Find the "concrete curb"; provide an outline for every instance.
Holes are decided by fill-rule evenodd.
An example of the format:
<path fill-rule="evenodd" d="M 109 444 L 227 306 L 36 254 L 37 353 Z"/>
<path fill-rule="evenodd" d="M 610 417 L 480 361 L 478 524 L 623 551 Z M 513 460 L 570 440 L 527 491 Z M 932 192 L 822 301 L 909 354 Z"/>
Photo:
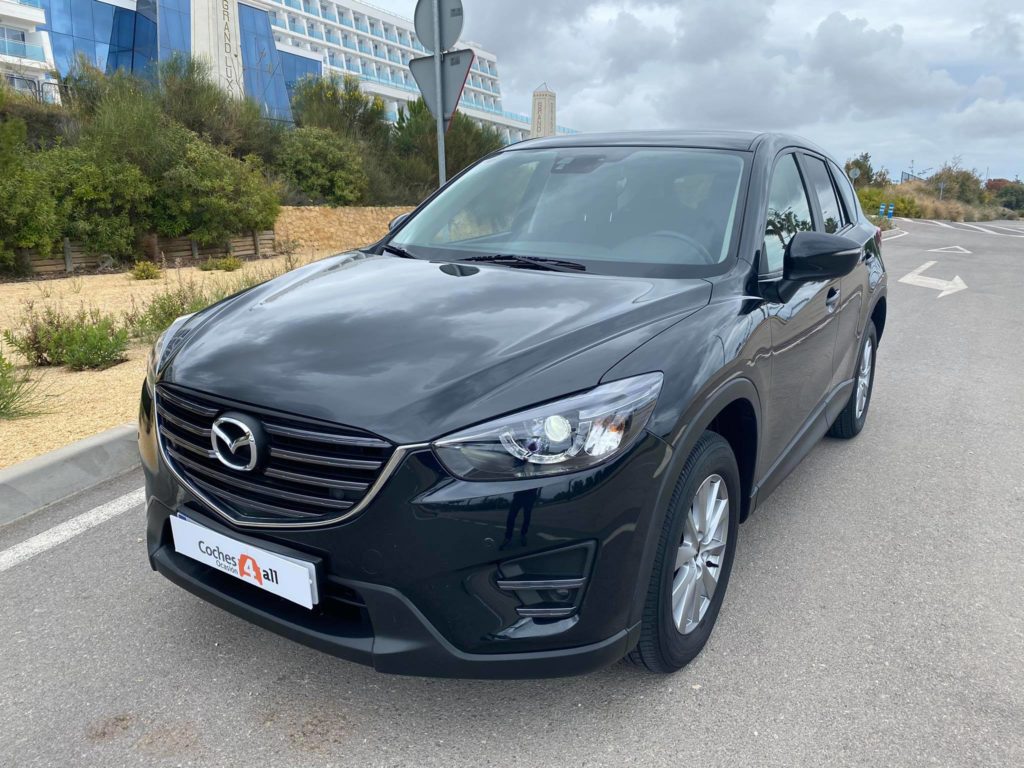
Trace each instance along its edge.
<path fill-rule="evenodd" d="M 51 452 L 0 470 L 0 527 L 44 507 L 125 473 L 140 464 L 137 440 L 137 425 L 125 424 L 73 443 Z"/>

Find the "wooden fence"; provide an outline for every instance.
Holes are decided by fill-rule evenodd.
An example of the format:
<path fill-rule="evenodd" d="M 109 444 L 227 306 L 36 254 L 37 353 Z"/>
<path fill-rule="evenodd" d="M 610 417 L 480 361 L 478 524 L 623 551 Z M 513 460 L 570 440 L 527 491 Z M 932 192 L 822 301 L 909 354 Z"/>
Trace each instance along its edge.
<path fill-rule="evenodd" d="M 195 260 L 232 255 L 244 260 L 272 256 L 275 252 L 275 231 L 267 230 L 232 238 L 225 246 L 199 247 L 196 242 L 187 238 L 159 238 L 153 235 L 145 240 L 144 247 L 147 257 L 154 262 L 172 264 L 177 260 Z M 111 262 L 109 257 L 87 252 L 82 244 L 64 239 L 62 253 L 53 253 L 48 257 L 42 257 L 33 251 L 25 252 L 31 272 L 36 274 L 63 273 L 96 269 Z"/>

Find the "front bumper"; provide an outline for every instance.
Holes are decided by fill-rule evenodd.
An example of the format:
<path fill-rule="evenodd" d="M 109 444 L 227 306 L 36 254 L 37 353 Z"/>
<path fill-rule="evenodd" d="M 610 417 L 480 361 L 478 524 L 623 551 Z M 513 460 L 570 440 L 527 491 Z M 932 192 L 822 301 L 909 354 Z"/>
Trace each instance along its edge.
<path fill-rule="evenodd" d="M 463 482 L 447 474 L 428 448 L 409 454 L 365 510 L 349 520 L 318 528 L 253 530 L 239 527 L 209 509 L 176 480 L 160 458 L 152 428 L 151 405 L 144 396 L 140 421 L 140 444 L 147 489 L 147 541 L 151 565 L 176 584 L 241 617 L 290 639 L 385 672 L 448 677 L 547 677 L 585 673 L 623 658 L 638 638 L 640 580 L 644 546 L 655 513 L 660 467 L 665 466 L 668 447 L 648 433 L 620 460 L 593 470 L 561 477 L 502 483 Z M 171 539 L 169 517 L 181 509 L 200 524 L 257 546 L 314 560 L 319 572 L 321 603 L 311 612 L 176 553 Z M 566 590 L 534 590 L 538 579 L 559 581 Z M 516 502 L 524 494 L 533 499 L 529 514 Z"/>

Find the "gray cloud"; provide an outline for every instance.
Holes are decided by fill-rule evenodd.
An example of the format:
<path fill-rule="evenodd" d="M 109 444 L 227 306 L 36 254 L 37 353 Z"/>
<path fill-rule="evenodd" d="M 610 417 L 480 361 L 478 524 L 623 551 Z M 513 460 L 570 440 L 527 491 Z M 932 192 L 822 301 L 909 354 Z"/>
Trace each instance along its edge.
<path fill-rule="evenodd" d="M 530 92 L 543 81 L 558 93 L 559 122 L 585 131 L 625 128 L 721 127 L 783 129 L 803 133 L 843 157 L 866 150 L 897 173 L 913 159 L 920 168 L 960 155 L 966 163 L 1005 176 L 1024 175 L 1024 65 L 1024 18 L 1019 0 L 1007 0 L 974 6 L 951 0 L 862 0 L 847 10 L 786 0 L 665 0 L 466 0 L 466 35 L 498 55 L 505 109 L 528 112 Z M 401 14 L 411 15 L 413 0 L 376 0 Z"/>

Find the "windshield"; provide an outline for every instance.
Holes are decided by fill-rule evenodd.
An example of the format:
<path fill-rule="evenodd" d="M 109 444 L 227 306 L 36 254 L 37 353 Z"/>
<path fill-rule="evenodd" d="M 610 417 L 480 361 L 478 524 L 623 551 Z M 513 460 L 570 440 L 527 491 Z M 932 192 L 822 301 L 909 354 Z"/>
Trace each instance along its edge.
<path fill-rule="evenodd" d="M 420 256 L 455 260 L 500 255 L 572 261 L 584 265 L 588 272 L 654 276 L 698 276 L 717 272 L 729 253 L 745 165 L 743 154 L 717 150 L 637 147 L 576 147 L 507 151 L 482 162 L 455 181 L 398 231 L 391 242 Z"/>

